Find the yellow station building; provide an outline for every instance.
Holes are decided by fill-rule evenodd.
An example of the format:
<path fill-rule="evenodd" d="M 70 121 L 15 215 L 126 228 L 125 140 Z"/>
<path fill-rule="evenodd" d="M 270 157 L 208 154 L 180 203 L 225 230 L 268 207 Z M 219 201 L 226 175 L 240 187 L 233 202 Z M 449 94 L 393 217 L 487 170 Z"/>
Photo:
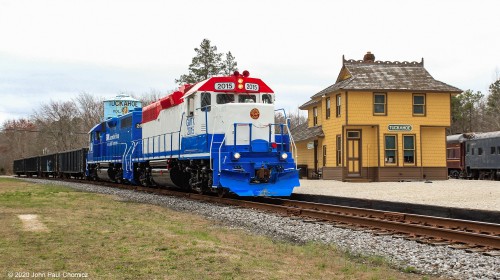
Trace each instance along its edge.
<path fill-rule="evenodd" d="M 312 96 L 300 109 L 308 111 L 308 122 L 294 129 L 292 133 L 298 149 L 298 164 L 307 169 L 307 177 L 351 181 L 392 181 L 422 179 L 447 179 L 446 156 L 446 136 L 445 129 L 450 126 L 451 96 L 461 93 L 460 89 L 434 79 L 424 68 L 424 62 L 403 62 L 375 61 L 375 56 L 368 51 L 363 60 L 345 60 L 335 83 Z"/>

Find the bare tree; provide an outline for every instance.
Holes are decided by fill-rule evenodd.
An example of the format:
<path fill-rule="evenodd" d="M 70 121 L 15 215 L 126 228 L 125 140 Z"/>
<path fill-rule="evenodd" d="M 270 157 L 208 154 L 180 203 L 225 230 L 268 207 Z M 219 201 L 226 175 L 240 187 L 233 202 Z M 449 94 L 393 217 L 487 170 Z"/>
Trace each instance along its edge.
<path fill-rule="evenodd" d="M 0 133 L 0 173 L 4 172 L 8 173 L 12 173 L 12 163 L 14 159 L 35 155 L 39 152 L 34 144 L 39 133 L 34 123 L 27 119 L 21 119 L 17 120 L 8 120 L 3 123 Z"/>
<path fill-rule="evenodd" d="M 80 117 L 82 121 L 82 129 L 85 131 L 90 131 L 90 129 L 103 120 L 104 114 L 103 103 L 104 99 L 101 97 L 97 97 L 86 92 L 81 92 L 75 99 L 75 101 L 78 106 L 78 110 Z"/>
<path fill-rule="evenodd" d="M 307 122 L 307 118 L 303 115 L 300 114 L 300 112 L 295 113 L 293 112 L 287 112 L 289 113 L 285 116 L 290 119 L 290 130 L 292 130 L 296 127 L 306 122 Z M 278 111 L 275 115 L 275 123 L 286 123 L 285 117 L 283 113 L 282 111 Z M 276 128 L 275 132 L 279 132 L 279 128 Z"/>
<path fill-rule="evenodd" d="M 82 124 L 82 120 L 79 115 L 79 111 L 75 103 L 70 101 L 60 102 L 51 101 L 50 103 L 41 105 L 39 109 L 35 111 L 33 116 L 36 126 L 40 129 L 40 134 L 38 138 L 38 142 L 39 148 L 53 152 L 61 151 L 79 148 L 86 146 L 87 134 Z"/>

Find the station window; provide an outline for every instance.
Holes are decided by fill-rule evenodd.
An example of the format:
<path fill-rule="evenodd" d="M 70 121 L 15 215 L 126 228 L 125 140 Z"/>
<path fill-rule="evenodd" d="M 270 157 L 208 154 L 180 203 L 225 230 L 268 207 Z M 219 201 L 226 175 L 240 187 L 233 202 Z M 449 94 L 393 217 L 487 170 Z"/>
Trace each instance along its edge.
<path fill-rule="evenodd" d="M 318 109 L 317 107 L 313 107 L 313 126 L 317 126 L 318 124 Z"/>
<path fill-rule="evenodd" d="M 387 96 L 386 93 L 374 93 L 374 101 L 373 114 L 376 115 L 387 115 L 387 99 L 386 101 Z"/>
<path fill-rule="evenodd" d="M 201 111 L 211 111 L 211 94 L 208 92 L 202 92 L 201 95 Z"/>
<path fill-rule="evenodd" d="M 233 94 L 217 94 L 216 99 L 216 103 L 219 104 L 223 104 L 230 103 L 234 102 L 234 98 L 235 99 Z"/>
<path fill-rule="evenodd" d="M 267 104 L 273 104 L 273 96 L 269 94 L 263 94 L 262 97 L 262 103 Z"/>
<path fill-rule="evenodd" d="M 403 153 L 404 159 L 404 163 L 407 164 L 415 164 L 415 136 L 413 135 L 403 135 L 403 143 L 404 155 Z"/>
<path fill-rule="evenodd" d="M 386 135 L 385 138 L 385 163 L 388 164 L 397 164 L 397 136 L 395 135 Z"/>
<path fill-rule="evenodd" d="M 336 117 L 340 117 L 341 115 L 341 94 L 337 94 L 336 97 Z"/>
<path fill-rule="evenodd" d="M 426 111 L 425 108 L 426 104 L 425 103 L 425 95 L 423 94 L 414 94 L 413 97 L 413 115 L 420 116 L 425 116 Z"/>
<path fill-rule="evenodd" d="M 330 114 L 331 104 L 330 97 L 327 97 L 326 100 L 326 119 L 329 119 L 330 118 Z"/>
<path fill-rule="evenodd" d="M 337 135 L 336 138 L 336 158 L 337 166 L 341 166 L 342 164 L 342 140 L 341 135 Z"/>
<path fill-rule="evenodd" d="M 256 96 L 254 95 L 239 95 L 238 98 L 238 102 L 241 103 L 256 103 Z"/>
<path fill-rule="evenodd" d="M 360 131 L 348 131 L 347 134 L 347 138 L 350 139 L 359 139 L 360 137 Z"/>

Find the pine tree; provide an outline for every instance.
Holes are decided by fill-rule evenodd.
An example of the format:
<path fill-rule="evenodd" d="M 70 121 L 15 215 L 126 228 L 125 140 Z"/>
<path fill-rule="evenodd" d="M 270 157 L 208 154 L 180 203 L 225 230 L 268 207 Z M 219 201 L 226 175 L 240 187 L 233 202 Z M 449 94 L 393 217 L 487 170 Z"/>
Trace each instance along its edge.
<path fill-rule="evenodd" d="M 189 73 L 180 76 L 180 78 L 175 80 L 178 84 L 189 83 L 195 83 L 209 78 L 216 75 L 220 74 L 223 67 L 222 60 L 222 54 L 217 54 L 217 47 L 211 45 L 210 40 L 204 39 L 201 44 L 199 48 L 195 48 L 196 56 L 192 58 L 192 62 L 189 66 Z"/>
<path fill-rule="evenodd" d="M 231 53 L 230 51 L 226 54 L 226 58 L 222 65 L 222 74 L 227 76 L 232 74 L 236 71 L 238 71 L 237 64 L 234 57 Z"/>
<path fill-rule="evenodd" d="M 500 79 L 499 79 L 493 83 L 489 86 L 489 94 L 487 100 L 487 104 L 488 110 L 494 113 L 500 113 Z"/>
<path fill-rule="evenodd" d="M 490 126 L 490 130 L 500 130 L 500 79 L 499 79 L 493 83 L 489 87 L 489 94 L 487 98 L 486 109 L 487 107 L 487 119 Z"/>

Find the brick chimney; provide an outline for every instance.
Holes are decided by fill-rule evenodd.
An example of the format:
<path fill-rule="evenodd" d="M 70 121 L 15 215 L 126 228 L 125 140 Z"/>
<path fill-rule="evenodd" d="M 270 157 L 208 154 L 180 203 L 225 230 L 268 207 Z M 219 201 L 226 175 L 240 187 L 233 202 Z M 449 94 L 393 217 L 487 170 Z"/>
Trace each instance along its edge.
<path fill-rule="evenodd" d="M 363 62 L 367 63 L 369 62 L 373 62 L 375 61 L 375 57 L 374 54 L 373 54 L 369 51 L 364 55 L 363 60 Z"/>

